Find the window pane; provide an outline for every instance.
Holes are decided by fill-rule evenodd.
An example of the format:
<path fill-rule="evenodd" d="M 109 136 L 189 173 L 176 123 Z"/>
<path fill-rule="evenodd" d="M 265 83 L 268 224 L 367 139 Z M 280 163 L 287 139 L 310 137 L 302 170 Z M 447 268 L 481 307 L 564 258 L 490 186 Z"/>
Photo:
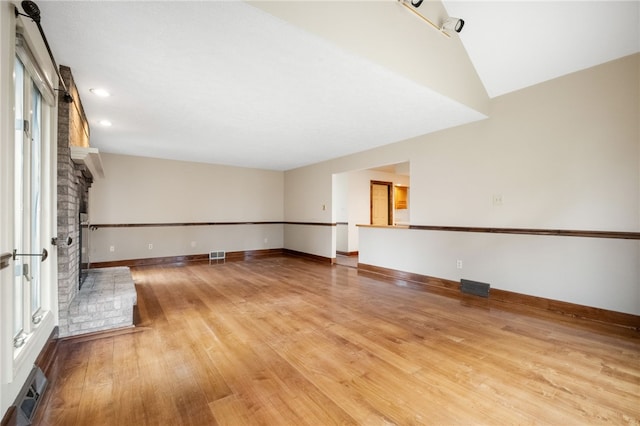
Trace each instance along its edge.
<path fill-rule="evenodd" d="M 32 98 L 30 126 L 31 142 L 31 147 L 30 151 L 31 159 L 31 209 L 30 213 L 31 229 L 31 252 L 36 253 L 41 252 L 40 231 L 41 219 L 41 111 L 42 97 L 36 85 L 32 83 Z M 40 258 L 36 257 L 30 260 L 31 266 L 30 270 L 31 280 L 31 315 L 40 309 L 41 302 L 40 293 Z"/>
<path fill-rule="evenodd" d="M 23 235 L 23 194 L 24 190 L 23 186 L 24 150 L 23 140 L 24 118 L 23 112 L 24 106 L 24 68 L 21 62 L 16 58 L 14 70 L 15 80 L 15 126 L 14 147 L 15 151 L 14 170 L 14 241 L 14 247 L 19 253 L 23 253 L 22 237 Z M 16 269 L 14 284 L 13 307 L 13 327 L 14 337 L 18 336 L 22 331 L 24 326 L 23 322 L 24 308 L 23 302 L 24 292 L 22 276 L 21 272 L 22 266 L 22 259 L 18 259 L 14 262 Z"/>

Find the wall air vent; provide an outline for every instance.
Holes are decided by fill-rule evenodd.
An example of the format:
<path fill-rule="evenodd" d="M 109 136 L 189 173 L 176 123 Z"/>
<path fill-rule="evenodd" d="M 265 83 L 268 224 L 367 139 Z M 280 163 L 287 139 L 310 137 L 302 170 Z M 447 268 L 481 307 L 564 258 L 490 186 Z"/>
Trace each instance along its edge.
<path fill-rule="evenodd" d="M 210 264 L 212 260 L 216 260 L 217 261 L 222 260 L 224 261 L 226 256 L 226 252 L 221 250 L 216 250 L 218 251 L 210 251 L 209 256 L 209 262 Z"/>
<path fill-rule="evenodd" d="M 471 294 L 487 298 L 489 297 L 490 284 L 465 279 L 461 279 L 460 290 L 464 293 Z"/>

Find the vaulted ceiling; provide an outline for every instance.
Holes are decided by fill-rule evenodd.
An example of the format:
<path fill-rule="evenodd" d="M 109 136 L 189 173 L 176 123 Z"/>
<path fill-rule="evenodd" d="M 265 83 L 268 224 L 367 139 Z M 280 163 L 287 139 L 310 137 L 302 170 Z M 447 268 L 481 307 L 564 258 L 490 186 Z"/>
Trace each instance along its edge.
<path fill-rule="evenodd" d="M 535 1 L 531 2 L 425 1 L 416 11 L 438 25 L 448 15 L 465 19 L 463 31 L 446 38 L 396 0 L 328 2 L 324 1 L 277 2 L 203 1 L 118 2 L 104 1 L 40 2 L 42 24 L 57 62 L 72 69 L 91 128 L 91 145 L 105 152 L 280 170 L 287 170 L 486 118 L 490 98 L 640 51 L 640 6 L 636 1 Z M 112 94 L 106 98 L 95 97 L 89 90 L 102 87 Z M 111 127 L 100 126 L 100 120 L 110 120 Z"/>

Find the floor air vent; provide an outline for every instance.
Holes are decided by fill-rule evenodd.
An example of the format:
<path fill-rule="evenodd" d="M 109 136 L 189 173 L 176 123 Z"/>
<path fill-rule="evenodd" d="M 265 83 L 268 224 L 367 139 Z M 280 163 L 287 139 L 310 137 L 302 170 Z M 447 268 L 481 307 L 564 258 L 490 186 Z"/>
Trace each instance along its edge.
<path fill-rule="evenodd" d="M 212 260 L 225 260 L 226 255 L 226 251 L 222 251 L 218 250 L 220 251 L 210 251 L 209 256 L 209 262 L 210 264 Z"/>
<path fill-rule="evenodd" d="M 35 366 L 34 367 L 28 378 L 15 403 L 16 409 L 16 426 L 26 426 L 31 425 L 40 399 L 46 388 L 48 382 L 42 371 L 39 367 Z"/>
<path fill-rule="evenodd" d="M 483 297 L 489 297 L 490 284 L 463 279 L 461 279 L 461 283 L 460 288 L 463 293 L 471 294 Z"/>

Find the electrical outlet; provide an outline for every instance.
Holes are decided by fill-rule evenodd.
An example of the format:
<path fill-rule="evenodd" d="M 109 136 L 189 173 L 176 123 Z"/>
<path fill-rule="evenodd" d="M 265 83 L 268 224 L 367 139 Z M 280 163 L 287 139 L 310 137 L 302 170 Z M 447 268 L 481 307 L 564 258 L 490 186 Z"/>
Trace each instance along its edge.
<path fill-rule="evenodd" d="M 148 249 L 151 250 L 153 249 L 153 244 L 151 243 L 148 244 Z"/>
<path fill-rule="evenodd" d="M 503 205 L 503 196 L 500 194 L 494 194 L 492 197 L 492 202 L 494 206 L 499 206 Z"/>
<path fill-rule="evenodd" d="M 109 247 L 109 251 L 112 252 L 116 251 L 115 250 L 115 245 L 114 247 L 113 245 Z"/>
<path fill-rule="evenodd" d="M 456 268 L 458 269 L 462 269 L 463 267 L 462 260 L 457 260 L 456 264 Z"/>
<path fill-rule="evenodd" d="M 190 244 L 192 248 L 196 247 L 197 244 L 196 241 L 191 241 L 191 244 Z"/>

